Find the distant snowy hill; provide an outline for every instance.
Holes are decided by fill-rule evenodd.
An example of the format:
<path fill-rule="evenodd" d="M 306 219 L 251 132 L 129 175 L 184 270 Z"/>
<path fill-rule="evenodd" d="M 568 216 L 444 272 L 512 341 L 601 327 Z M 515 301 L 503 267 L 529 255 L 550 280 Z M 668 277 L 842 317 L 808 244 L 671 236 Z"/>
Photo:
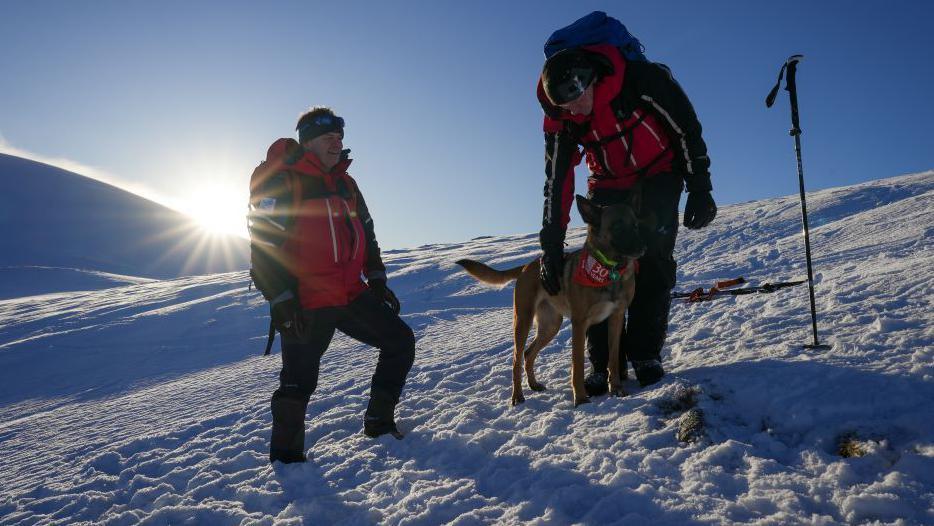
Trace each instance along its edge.
<path fill-rule="evenodd" d="M 811 193 L 809 197 L 821 335 L 831 351 L 802 350 L 811 335 L 806 287 L 672 307 L 671 334 L 663 354 L 668 374 L 660 384 L 643 389 L 630 379 L 625 398 L 602 397 L 582 408 L 572 408 L 569 383 L 569 326 L 538 359 L 538 378 L 550 388 L 515 408 L 508 407 L 511 345 L 511 289 L 486 289 L 460 272 L 453 262 L 465 256 L 504 267 L 533 259 L 538 251 L 536 234 L 516 235 L 388 252 L 385 258 L 406 319 L 417 335 L 417 356 L 399 411 L 405 440 L 369 439 L 359 433 L 376 352 L 339 334 L 322 360 L 322 382 L 310 405 L 307 432 L 308 464 L 272 467 L 266 461 L 270 424 L 269 397 L 277 384 L 280 356 L 261 357 L 267 325 L 266 307 L 243 271 L 129 284 L 123 287 L 0 300 L 0 524 L 574 524 L 673 525 L 696 524 L 934 524 L 934 171 Z M 741 274 L 754 284 L 804 276 L 797 196 L 725 206 L 709 229 L 680 233 L 678 289 L 685 290 Z M 704 424 L 687 436 L 679 430 L 699 413 Z M 582 230 L 568 236 L 572 246 L 582 243 Z"/>
<path fill-rule="evenodd" d="M 206 236 L 189 217 L 131 193 L 99 181 L 31 160 L 0 154 L 0 298 L 66 290 L 81 290 L 132 282 L 132 278 L 166 278 L 241 270 L 248 267 L 247 242 L 240 238 Z M 128 276 L 101 281 L 99 273 Z"/>

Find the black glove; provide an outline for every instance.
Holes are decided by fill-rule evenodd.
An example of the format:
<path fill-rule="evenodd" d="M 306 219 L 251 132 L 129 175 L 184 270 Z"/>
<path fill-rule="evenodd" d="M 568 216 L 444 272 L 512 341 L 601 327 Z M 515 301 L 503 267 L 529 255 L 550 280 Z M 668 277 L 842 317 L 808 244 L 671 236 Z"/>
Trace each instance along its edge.
<path fill-rule="evenodd" d="M 304 323 L 301 305 L 297 297 L 292 296 L 287 299 L 276 301 L 270 304 L 270 308 L 271 316 L 274 327 L 282 333 L 290 333 L 296 336 L 300 336 L 304 331 Z"/>
<path fill-rule="evenodd" d="M 561 289 L 561 278 L 563 274 L 564 258 L 563 249 L 549 249 L 544 252 L 540 261 L 540 280 L 543 287 L 550 295 L 555 295 L 559 293 Z"/>
<path fill-rule="evenodd" d="M 717 208 L 710 191 L 696 191 L 688 193 L 683 220 L 683 225 L 690 229 L 699 229 L 708 225 L 716 216 L 717 212 Z"/>
<path fill-rule="evenodd" d="M 398 315 L 402 309 L 399 301 L 391 289 L 388 288 L 385 279 L 371 279 L 367 282 L 369 286 L 379 300 L 386 304 L 391 309 L 394 314 Z"/>

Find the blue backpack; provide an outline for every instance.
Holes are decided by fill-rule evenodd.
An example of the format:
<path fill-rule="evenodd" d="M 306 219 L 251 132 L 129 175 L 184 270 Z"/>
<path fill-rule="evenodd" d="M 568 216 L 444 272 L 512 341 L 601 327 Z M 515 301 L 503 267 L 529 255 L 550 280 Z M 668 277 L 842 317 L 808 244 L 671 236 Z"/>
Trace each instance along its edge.
<path fill-rule="evenodd" d="M 544 46 L 544 51 L 546 59 L 550 57 L 561 50 L 596 44 L 609 44 L 619 48 L 626 60 L 648 62 L 647 58 L 644 54 L 644 47 L 638 39 L 631 35 L 624 25 L 618 20 L 609 16 L 604 11 L 594 11 L 571 24 L 554 32 L 547 40 Z"/>

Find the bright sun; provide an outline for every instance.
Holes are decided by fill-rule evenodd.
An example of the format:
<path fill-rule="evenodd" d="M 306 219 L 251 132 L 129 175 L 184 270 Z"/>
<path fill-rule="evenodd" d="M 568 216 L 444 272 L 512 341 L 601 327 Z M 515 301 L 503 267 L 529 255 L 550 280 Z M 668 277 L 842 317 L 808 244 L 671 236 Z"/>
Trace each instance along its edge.
<path fill-rule="evenodd" d="M 246 191 L 238 191 L 232 188 L 219 185 L 197 187 L 188 193 L 182 206 L 184 212 L 191 216 L 204 229 L 210 233 L 233 235 L 247 237 L 246 220 L 246 214 L 248 198 Z"/>

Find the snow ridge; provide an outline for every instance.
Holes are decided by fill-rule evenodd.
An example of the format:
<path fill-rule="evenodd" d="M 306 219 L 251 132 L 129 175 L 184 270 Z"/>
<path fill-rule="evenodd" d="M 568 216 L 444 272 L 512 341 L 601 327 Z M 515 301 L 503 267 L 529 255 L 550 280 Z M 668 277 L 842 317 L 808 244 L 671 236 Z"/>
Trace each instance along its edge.
<path fill-rule="evenodd" d="M 212 234 L 203 230 L 189 217 L 132 193 L 94 179 L 31 160 L 0 154 L 0 228 L 4 233 L 0 238 L 0 299 L 45 293 L 106 288 L 112 285 L 113 279 L 106 279 L 101 273 L 163 279 L 191 275 L 218 273 L 249 268 L 248 241 L 237 237 Z"/>

